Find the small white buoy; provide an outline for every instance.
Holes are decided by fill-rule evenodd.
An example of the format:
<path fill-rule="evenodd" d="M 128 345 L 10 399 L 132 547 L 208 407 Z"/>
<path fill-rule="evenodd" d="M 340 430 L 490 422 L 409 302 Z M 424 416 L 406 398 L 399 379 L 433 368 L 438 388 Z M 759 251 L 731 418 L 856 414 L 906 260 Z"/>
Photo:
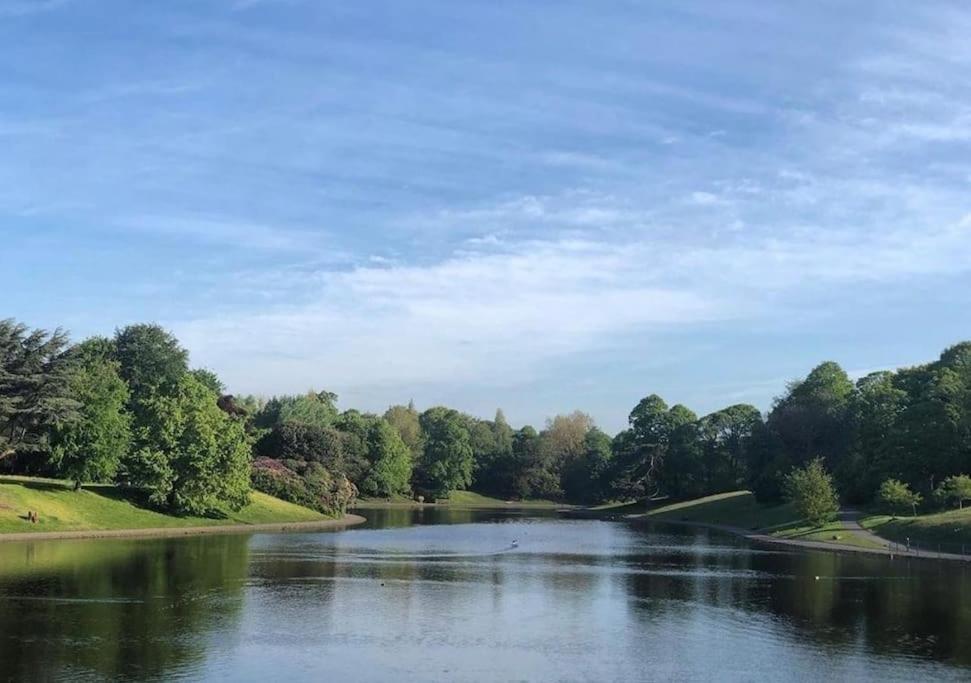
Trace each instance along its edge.
<path fill-rule="evenodd" d="M 816 581 L 820 580 L 820 577 L 818 575 L 814 577 Z"/>

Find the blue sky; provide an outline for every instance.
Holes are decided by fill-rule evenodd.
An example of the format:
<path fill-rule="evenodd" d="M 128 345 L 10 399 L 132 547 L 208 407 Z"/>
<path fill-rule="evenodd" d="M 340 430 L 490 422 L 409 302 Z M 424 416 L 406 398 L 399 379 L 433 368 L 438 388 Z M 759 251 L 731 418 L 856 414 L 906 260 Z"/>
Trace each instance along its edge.
<path fill-rule="evenodd" d="M 77 338 L 136 321 L 158 321 L 179 334 L 197 364 L 217 370 L 234 392 L 267 394 L 325 388 L 338 392 L 343 406 L 379 410 L 392 402 L 445 403 L 488 417 L 500 405 L 516 425 L 581 407 L 609 431 L 620 429 L 636 400 L 653 391 L 702 413 L 739 401 L 767 408 L 786 383 L 824 359 L 836 360 L 854 374 L 930 360 L 944 347 L 971 335 L 971 9 L 965 2 L 453 2 L 316 2 L 309 0 L 202 0 L 137 3 L 102 0 L 0 0 L 0 266 L 4 275 L 3 313 L 37 326 L 65 325 Z"/>

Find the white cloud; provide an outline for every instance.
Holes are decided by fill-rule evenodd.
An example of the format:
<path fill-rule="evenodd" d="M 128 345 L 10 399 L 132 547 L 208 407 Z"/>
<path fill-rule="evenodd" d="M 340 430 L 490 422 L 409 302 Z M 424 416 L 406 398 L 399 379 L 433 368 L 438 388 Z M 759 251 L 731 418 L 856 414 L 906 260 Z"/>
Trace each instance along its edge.
<path fill-rule="evenodd" d="M 512 385 L 539 374 L 545 363 L 587 351 L 608 348 L 617 335 L 650 333 L 715 321 L 755 319 L 776 313 L 779 297 L 827 290 L 839 285 L 893 282 L 909 276 L 950 274 L 971 271 L 971 217 L 916 238 L 912 233 L 888 231 L 867 236 L 807 233 L 783 238 L 760 238 L 714 245 L 667 244 L 664 240 L 612 243 L 585 240 L 531 241 L 461 253 L 432 265 L 361 266 L 347 271 L 294 275 L 294 286 L 317 288 L 309 304 L 186 322 L 175 326 L 199 363 L 218 368 L 234 387 L 299 391 L 312 384 L 344 390 L 371 386 L 404 387 L 418 383 Z"/>
<path fill-rule="evenodd" d="M 337 387 L 469 381 L 505 384 L 536 372 L 538 364 L 600 344 L 614 333 L 645 326 L 681 324 L 722 318 L 732 311 L 723 301 L 645 281 L 639 274 L 643 252 L 629 247 L 569 242 L 519 244 L 515 252 L 466 254 L 431 266 L 363 267 L 322 276 L 318 300 L 308 306 L 184 323 L 177 328 L 199 362 L 220 368 L 235 386 L 271 385 L 295 391 L 313 382 Z M 311 380 L 308 368 L 318 375 Z"/>

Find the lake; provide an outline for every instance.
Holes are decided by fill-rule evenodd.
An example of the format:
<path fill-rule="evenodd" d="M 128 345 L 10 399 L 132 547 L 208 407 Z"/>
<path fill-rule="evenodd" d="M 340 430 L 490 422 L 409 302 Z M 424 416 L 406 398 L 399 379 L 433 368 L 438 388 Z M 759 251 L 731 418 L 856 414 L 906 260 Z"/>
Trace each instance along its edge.
<path fill-rule="evenodd" d="M 15 680 L 51 679 L 412 681 L 859 680 L 971 680 L 971 569 L 969 565 L 756 547 L 743 540 L 715 532 L 671 526 L 637 526 L 621 521 L 572 520 L 539 511 L 363 510 L 369 524 L 343 532 L 194 537 L 173 539 L 57 541 L 0 544 L 0 677 Z"/>

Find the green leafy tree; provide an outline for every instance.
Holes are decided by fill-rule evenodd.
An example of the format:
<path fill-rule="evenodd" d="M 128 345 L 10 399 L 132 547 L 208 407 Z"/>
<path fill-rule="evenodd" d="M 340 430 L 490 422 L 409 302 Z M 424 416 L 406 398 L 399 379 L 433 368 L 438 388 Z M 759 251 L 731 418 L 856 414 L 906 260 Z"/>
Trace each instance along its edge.
<path fill-rule="evenodd" d="M 653 394 L 640 401 L 629 416 L 630 429 L 623 432 L 615 443 L 615 466 L 613 488 L 618 497 L 631 498 L 657 495 L 664 486 L 665 481 L 677 481 L 676 465 L 665 468 L 665 462 L 671 452 L 672 440 L 678 433 L 678 447 L 687 446 L 690 440 L 686 434 L 692 430 L 688 426 L 696 421 L 695 414 L 683 406 L 677 405 L 670 409 L 660 396 Z M 697 455 L 684 453 L 685 457 L 695 460 Z"/>
<path fill-rule="evenodd" d="M 955 504 L 959 509 L 963 509 L 963 502 L 967 500 L 971 500 L 971 476 L 965 475 L 955 475 L 946 478 L 940 485 L 935 494 L 942 502 L 947 503 Z"/>
<path fill-rule="evenodd" d="M 411 452 L 413 460 L 417 460 L 421 455 L 423 448 L 423 436 L 418 412 L 412 402 L 406 406 L 402 405 L 391 406 L 386 412 L 384 418 L 398 433 Z"/>
<path fill-rule="evenodd" d="M 125 327 L 117 332 L 114 340 L 115 354 L 121 376 L 128 383 L 132 402 L 137 404 L 158 394 L 166 394 L 176 392 L 182 378 L 188 371 L 188 353 L 173 335 L 156 324 L 138 324 Z"/>
<path fill-rule="evenodd" d="M 918 493 L 912 491 L 907 484 L 895 479 L 887 479 L 880 485 L 878 496 L 879 501 L 892 511 L 907 510 L 912 511 L 913 515 L 916 516 L 916 509 L 922 500 L 922 496 Z"/>
<path fill-rule="evenodd" d="M 865 501 L 871 498 L 874 491 L 878 492 L 883 483 L 889 479 L 898 480 L 906 474 L 906 455 L 902 447 L 901 418 L 907 406 L 908 394 L 896 385 L 896 373 L 883 371 L 868 374 L 856 382 L 857 388 L 852 408 L 855 429 L 849 464 L 840 472 L 840 479 L 848 497 L 855 501 Z"/>
<path fill-rule="evenodd" d="M 831 476 L 826 470 L 822 458 L 815 458 L 804 467 L 795 469 L 786 476 L 785 489 L 788 500 L 793 503 L 798 513 L 814 526 L 820 526 L 834 518 L 839 509 L 838 499 Z"/>
<path fill-rule="evenodd" d="M 297 460 L 320 463 L 330 471 L 336 473 L 344 472 L 343 436 L 337 429 L 296 422 L 285 422 L 278 425 L 256 443 L 255 452 L 259 456 L 282 460 Z"/>
<path fill-rule="evenodd" d="M 752 449 L 754 436 L 762 424 L 762 417 L 758 409 L 749 404 L 736 404 L 703 417 L 698 424 L 699 437 L 703 451 L 704 465 L 709 492 L 729 491 L 744 487 L 749 476 L 749 464 L 752 459 Z"/>
<path fill-rule="evenodd" d="M 304 395 L 275 397 L 269 400 L 255 418 L 255 423 L 258 428 L 271 429 L 277 425 L 287 422 L 298 422 L 317 426 L 323 428 L 333 426 L 340 416 L 336 406 L 337 395 L 328 391 L 316 392 L 311 391 Z"/>
<path fill-rule="evenodd" d="M 777 401 L 769 416 L 769 424 L 779 437 L 781 447 L 791 463 L 800 466 L 817 457 L 822 457 L 830 467 L 838 467 L 851 442 L 852 431 L 851 410 L 855 386 L 838 363 L 824 362 L 812 370 L 804 380 L 790 384 L 787 394 Z"/>
<path fill-rule="evenodd" d="M 352 409 L 341 413 L 334 425 L 341 433 L 344 462 L 344 472 L 353 482 L 362 482 L 371 466 L 371 461 L 369 457 L 369 436 L 372 425 L 380 419 L 375 415 Z"/>
<path fill-rule="evenodd" d="M 610 437 L 595 427 L 588 431 L 584 437 L 583 454 L 571 460 L 564 468 L 561 478 L 561 484 L 567 501 L 585 504 L 591 504 L 603 501 L 609 496 L 608 486 L 609 482 L 608 476 L 612 454 Z"/>
<path fill-rule="evenodd" d="M 71 384 L 74 368 L 74 358 L 66 352 L 69 337 L 63 331 L 57 330 L 51 333 L 41 330 L 32 330 L 12 320 L 0 320 L 0 459 L 19 453 L 29 456 L 49 453 L 51 431 L 77 418 L 78 402 L 72 397 Z"/>
<path fill-rule="evenodd" d="M 215 514 L 224 508 L 239 509 L 248 502 L 250 449 L 242 423 L 221 411 L 216 404 L 216 395 L 189 373 L 183 375 L 170 395 L 157 394 L 145 400 L 142 407 L 143 419 L 134 432 L 136 449 L 124 465 L 131 483 L 146 490 L 152 503 L 179 513 L 200 514 Z"/>
<path fill-rule="evenodd" d="M 197 380 L 204 385 L 211 391 L 218 396 L 223 396 L 226 392 L 226 386 L 214 371 L 206 368 L 198 368 L 190 371 Z"/>
<path fill-rule="evenodd" d="M 360 486 L 361 491 L 366 495 L 386 497 L 409 494 L 413 465 L 410 451 L 395 429 L 387 422 L 382 419 L 373 422 L 368 432 L 367 442 L 370 467 Z"/>
<path fill-rule="evenodd" d="M 425 446 L 418 473 L 418 484 L 436 496 L 445 496 L 452 490 L 463 490 L 471 484 L 474 464 L 470 436 L 461 414 L 454 410 L 443 407 L 434 407 L 421 414 L 420 421 L 425 437 Z"/>
<path fill-rule="evenodd" d="M 78 350 L 79 364 L 71 380 L 71 396 L 80 406 L 77 418 L 62 423 L 53 430 L 51 460 L 58 474 L 75 482 L 75 490 L 85 481 L 108 482 L 114 477 L 131 444 L 130 416 L 126 409 L 129 397 L 127 384 L 119 376 L 116 363 L 97 352 L 86 354 L 83 347 Z"/>

